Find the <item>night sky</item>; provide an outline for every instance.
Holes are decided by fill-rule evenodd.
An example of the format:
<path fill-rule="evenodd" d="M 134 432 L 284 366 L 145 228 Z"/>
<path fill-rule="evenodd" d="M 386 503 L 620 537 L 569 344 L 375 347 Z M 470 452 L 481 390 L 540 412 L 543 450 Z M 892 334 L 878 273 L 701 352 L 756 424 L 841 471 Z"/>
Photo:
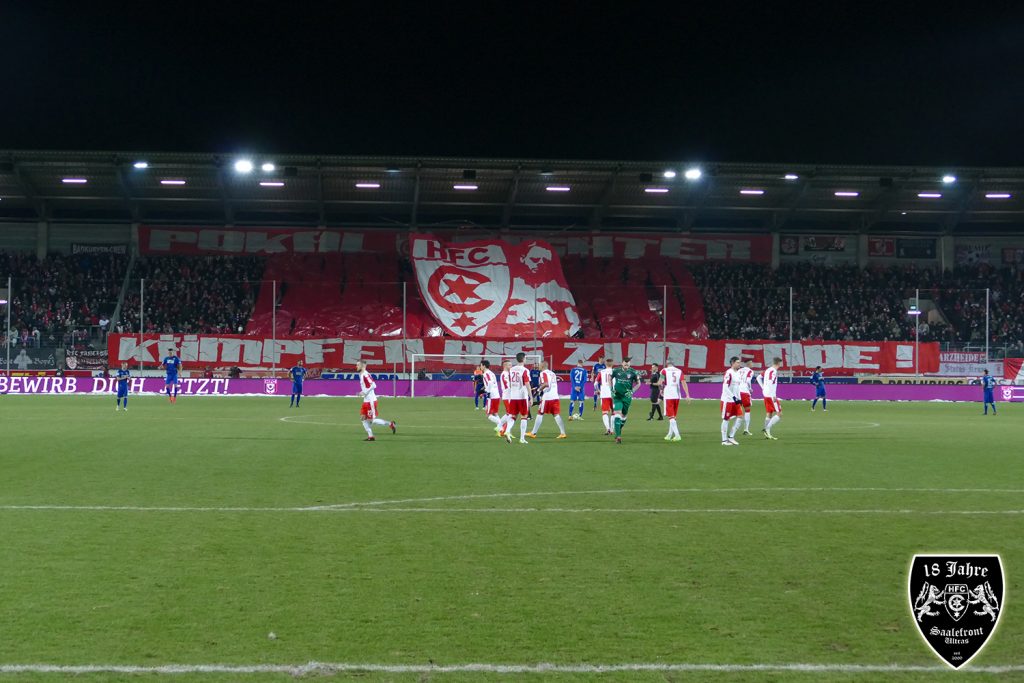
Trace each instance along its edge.
<path fill-rule="evenodd" d="M 638 2 L 480 2 L 469 4 L 440 2 L 342 3 L 329 12 L 300 9 L 311 2 L 55 4 L 26 1 L 0 11 L 0 149 L 69 149 L 528 157 L 598 159 L 1024 166 L 1024 3 L 765 3 L 731 2 L 729 11 L 700 9 L 697 3 L 675 2 L 676 9 Z"/>

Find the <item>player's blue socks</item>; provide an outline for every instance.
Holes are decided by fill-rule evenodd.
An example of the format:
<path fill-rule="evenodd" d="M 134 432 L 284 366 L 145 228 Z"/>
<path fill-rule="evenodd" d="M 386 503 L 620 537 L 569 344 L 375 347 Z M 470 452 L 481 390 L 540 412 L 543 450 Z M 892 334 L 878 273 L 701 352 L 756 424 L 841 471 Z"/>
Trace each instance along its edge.
<path fill-rule="evenodd" d="M 574 402 L 570 400 L 569 405 L 568 412 L 570 416 L 573 414 L 574 406 Z"/>
<path fill-rule="evenodd" d="M 301 400 L 301 394 L 297 394 L 295 398 L 295 407 L 299 407 Z"/>
<path fill-rule="evenodd" d="M 827 398 L 823 397 L 822 397 L 821 401 L 822 401 L 823 410 L 827 410 Z"/>
<path fill-rule="evenodd" d="M 290 397 L 290 407 L 293 407 L 295 403 L 295 394 L 292 394 Z"/>
<path fill-rule="evenodd" d="M 581 419 L 584 411 L 585 401 L 580 401 L 578 416 Z M 570 416 L 572 412 L 571 408 L 570 407 Z"/>
<path fill-rule="evenodd" d="M 814 410 L 816 406 L 818 399 L 817 397 L 812 400 L 812 410 Z"/>

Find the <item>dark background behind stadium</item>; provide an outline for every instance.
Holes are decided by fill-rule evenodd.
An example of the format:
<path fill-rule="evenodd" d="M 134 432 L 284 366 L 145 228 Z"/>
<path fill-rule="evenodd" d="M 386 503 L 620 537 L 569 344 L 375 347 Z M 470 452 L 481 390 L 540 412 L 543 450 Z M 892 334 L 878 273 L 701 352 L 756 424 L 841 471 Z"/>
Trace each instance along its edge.
<path fill-rule="evenodd" d="M 0 112 L 0 149 L 144 149 L 154 151 L 271 152 L 779 162 L 1018 165 L 1024 126 L 1020 83 L 1024 74 L 1024 12 L 1017 2 L 943 3 L 941 13 L 933 3 L 732 3 L 726 10 L 703 3 L 678 3 L 674 7 L 623 2 L 475 3 L 336 4 L 329 9 L 287 3 L 197 4 L 104 3 L 93 6 L 37 2 L 6 5 L 0 25 L 0 58 L 5 65 Z"/>

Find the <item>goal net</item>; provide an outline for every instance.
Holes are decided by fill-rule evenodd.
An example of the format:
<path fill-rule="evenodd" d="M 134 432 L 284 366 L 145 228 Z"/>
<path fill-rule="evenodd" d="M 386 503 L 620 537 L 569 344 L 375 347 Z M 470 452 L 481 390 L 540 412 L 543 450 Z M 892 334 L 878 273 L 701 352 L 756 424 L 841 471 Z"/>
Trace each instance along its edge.
<path fill-rule="evenodd" d="M 459 376 L 471 377 L 482 360 L 487 360 L 490 364 L 491 369 L 496 375 L 500 375 L 502 362 L 508 360 L 515 364 L 515 356 L 508 356 L 488 354 L 441 354 L 411 353 L 409 357 L 411 362 L 410 387 L 410 397 L 416 397 L 416 382 L 433 379 L 455 379 Z M 531 368 L 545 358 L 541 353 L 525 354 L 524 364 Z"/>

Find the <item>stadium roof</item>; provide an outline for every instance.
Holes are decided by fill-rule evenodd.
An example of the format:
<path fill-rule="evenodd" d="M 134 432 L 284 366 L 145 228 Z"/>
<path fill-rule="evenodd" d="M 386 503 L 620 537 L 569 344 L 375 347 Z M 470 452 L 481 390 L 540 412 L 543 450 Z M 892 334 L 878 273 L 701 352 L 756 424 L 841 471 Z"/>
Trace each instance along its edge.
<path fill-rule="evenodd" d="M 1024 231 L 1024 168 L 957 168 L 725 163 L 693 164 L 680 163 L 515 159 L 314 156 L 300 155 L 34 151 L 0 151 L 0 223 L 41 221 L 83 223 L 140 222 L 159 224 L 431 227 L 464 226 L 546 230 L 771 231 L 955 232 L 961 234 Z M 234 165 L 243 158 L 253 163 L 250 173 L 239 172 Z M 686 169 L 700 169 L 700 179 L 687 179 Z"/>

